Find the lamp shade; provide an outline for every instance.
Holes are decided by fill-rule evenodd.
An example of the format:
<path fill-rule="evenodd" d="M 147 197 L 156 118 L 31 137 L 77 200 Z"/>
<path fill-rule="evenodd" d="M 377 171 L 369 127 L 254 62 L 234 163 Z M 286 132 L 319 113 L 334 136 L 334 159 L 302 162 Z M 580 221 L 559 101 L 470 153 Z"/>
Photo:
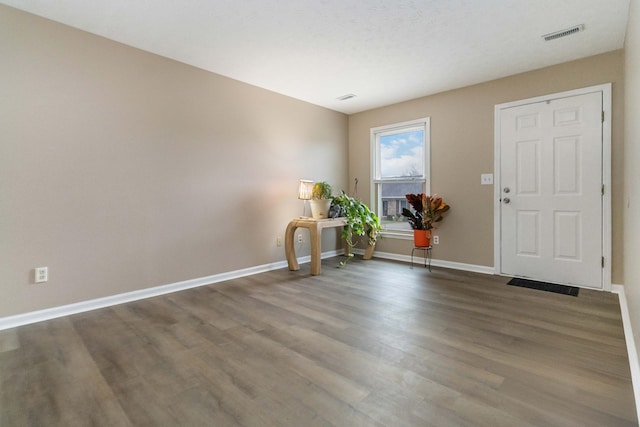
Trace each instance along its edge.
<path fill-rule="evenodd" d="M 309 180 L 300 180 L 299 185 L 298 198 L 302 200 L 309 200 L 311 199 L 314 182 Z"/>

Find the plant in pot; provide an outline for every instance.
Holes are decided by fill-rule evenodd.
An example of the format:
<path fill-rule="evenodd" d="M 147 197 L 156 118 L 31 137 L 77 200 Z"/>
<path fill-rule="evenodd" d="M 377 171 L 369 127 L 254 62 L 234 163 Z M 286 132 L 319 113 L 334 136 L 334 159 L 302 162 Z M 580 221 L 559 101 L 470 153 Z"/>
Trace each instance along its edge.
<path fill-rule="evenodd" d="M 332 188 L 327 182 L 323 181 L 314 184 L 312 191 L 312 197 L 310 201 L 312 216 L 315 219 L 327 219 L 332 200 Z"/>
<path fill-rule="evenodd" d="M 367 205 L 359 200 L 349 196 L 343 191 L 340 195 L 333 198 L 333 205 L 336 210 L 339 211 L 339 215 L 345 218 L 346 224 L 343 230 L 342 234 L 347 246 L 347 260 L 340 263 L 340 266 L 344 266 L 348 260 L 353 256 L 352 250 L 355 244 L 353 240 L 353 235 L 366 236 L 370 247 L 373 248 L 377 240 L 382 229 L 379 218 Z"/>
<path fill-rule="evenodd" d="M 434 223 L 442 221 L 444 217 L 443 214 L 449 210 L 450 206 L 443 201 L 441 197 L 431 196 L 424 194 L 407 194 L 405 197 L 413 209 L 413 212 L 407 208 L 403 208 L 402 215 L 406 217 L 410 225 L 414 231 L 414 243 L 416 247 L 426 247 L 430 246 L 431 229 L 435 228 Z"/>

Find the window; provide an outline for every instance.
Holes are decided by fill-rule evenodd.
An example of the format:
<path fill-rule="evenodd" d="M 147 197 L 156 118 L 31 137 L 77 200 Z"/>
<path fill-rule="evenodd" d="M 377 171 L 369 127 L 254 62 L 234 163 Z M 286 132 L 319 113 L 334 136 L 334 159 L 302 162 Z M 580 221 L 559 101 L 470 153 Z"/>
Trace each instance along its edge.
<path fill-rule="evenodd" d="M 371 129 L 372 185 L 372 202 L 373 208 L 380 218 L 385 234 L 402 236 L 410 234 L 411 228 L 402 213 L 403 208 L 409 208 L 405 195 L 411 193 L 429 193 L 429 187 L 430 163 L 429 159 L 430 147 L 430 126 L 429 117 L 413 121 L 384 126 Z"/>

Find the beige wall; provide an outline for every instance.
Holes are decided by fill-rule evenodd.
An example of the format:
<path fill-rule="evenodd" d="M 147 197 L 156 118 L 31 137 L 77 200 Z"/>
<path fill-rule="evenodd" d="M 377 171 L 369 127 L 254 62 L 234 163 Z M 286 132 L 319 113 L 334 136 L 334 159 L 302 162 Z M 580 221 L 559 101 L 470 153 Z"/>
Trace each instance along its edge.
<path fill-rule="evenodd" d="M 431 191 L 440 195 L 453 206 L 438 230 L 442 242 L 433 253 L 436 259 L 483 266 L 493 266 L 493 186 L 480 186 L 480 174 L 494 172 L 494 105 L 604 83 L 613 82 L 613 137 L 612 147 L 613 191 L 612 195 L 613 237 L 613 283 L 622 283 L 623 144 L 623 51 L 605 54 L 439 94 L 349 116 L 349 180 L 359 177 L 361 197 L 369 199 L 370 156 L 369 130 L 373 127 L 429 116 L 431 120 Z M 407 255 L 410 251 L 412 241 L 389 239 L 380 240 L 377 250 Z"/>
<path fill-rule="evenodd" d="M 493 187 L 479 185 L 479 174 L 493 171 L 493 108 L 496 104 L 608 82 L 613 82 L 613 282 L 622 284 L 622 218 L 625 214 L 626 284 L 635 324 L 640 320 L 640 286 L 632 287 L 640 278 L 636 260 L 640 255 L 640 227 L 631 219 L 639 216 L 632 199 L 640 197 L 638 173 L 638 124 L 627 119 L 625 197 L 623 193 L 623 64 L 626 68 L 628 118 L 637 116 L 639 99 L 638 18 L 637 4 L 630 20 L 626 57 L 619 51 L 361 113 L 349 117 L 144 52 L 0 5 L 0 292 L 1 317 L 284 260 L 283 249 L 274 245 L 290 218 L 300 213 L 303 204 L 294 197 L 298 178 L 326 179 L 338 190 L 351 185 L 359 177 L 359 196 L 369 201 L 369 128 L 430 115 L 432 122 L 432 188 L 454 206 L 438 230 L 442 241 L 435 254 L 438 259 L 485 266 L 493 266 Z M 378 251 L 408 254 L 411 242 L 386 239 L 379 242 Z M 49 266 L 51 280 L 42 286 L 33 284 L 33 267 Z M 337 246 L 335 235 L 327 233 L 323 247 L 326 251 Z M 298 254 L 308 254 L 307 241 Z"/>
<path fill-rule="evenodd" d="M 347 185 L 347 116 L 276 94 L 126 46 L 0 5 L 0 296 L 0 317 L 251 267 L 284 260 L 284 249 L 276 246 L 276 236 L 282 236 L 289 219 L 302 213 L 302 202 L 297 199 L 297 180 L 303 178 L 328 180 L 338 190 Z M 42 285 L 33 284 L 33 268 L 48 265 L 50 281 Z M 339 242 L 335 235 L 326 232 L 324 250 L 335 249 Z M 307 241 L 298 255 L 309 254 Z"/>
<path fill-rule="evenodd" d="M 634 339 L 640 354 L 640 118 L 640 4 L 636 1 L 631 1 L 625 47 L 625 120 L 624 205 L 624 277 L 625 293 L 628 299 L 628 305 L 634 333 Z"/>

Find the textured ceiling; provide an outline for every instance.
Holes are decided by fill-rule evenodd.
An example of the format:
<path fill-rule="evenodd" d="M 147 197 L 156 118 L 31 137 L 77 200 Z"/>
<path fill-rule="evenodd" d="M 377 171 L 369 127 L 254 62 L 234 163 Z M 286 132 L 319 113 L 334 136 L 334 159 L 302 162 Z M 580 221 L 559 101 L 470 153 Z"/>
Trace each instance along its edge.
<path fill-rule="evenodd" d="M 342 112 L 353 113 L 613 50 L 623 48 L 629 0 L 245 0 L 0 0 L 0 2 L 107 38 L 286 95 Z M 545 43 L 541 35 L 583 23 L 586 31 Z M 355 98 L 340 102 L 336 98 L 349 93 L 357 94 Z"/>

